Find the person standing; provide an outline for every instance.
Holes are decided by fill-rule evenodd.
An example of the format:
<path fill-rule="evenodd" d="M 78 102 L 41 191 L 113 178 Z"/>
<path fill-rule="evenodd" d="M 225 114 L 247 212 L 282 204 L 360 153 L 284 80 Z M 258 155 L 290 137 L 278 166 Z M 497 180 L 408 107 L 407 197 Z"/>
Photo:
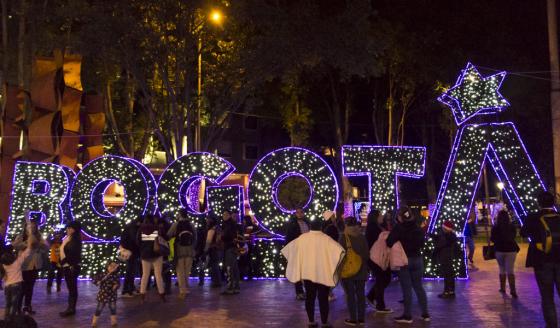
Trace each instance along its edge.
<path fill-rule="evenodd" d="M 4 284 L 5 306 L 5 313 L 4 320 L 7 325 L 14 317 L 21 314 L 21 306 L 23 294 L 23 288 L 22 265 L 25 259 L 30 255 L 32 247 L 32 239 L 28 239 L 25 249 L 18 253 L 11 245 L 3 247 L 0 257 L 0 263 L 2 266 Z"/>
<path fill-rule="evenodd" d="M 457 237 L 455 233 L 454 226 L 451 221 L 445 221 L 442 225 L 441 230 L 435 238 L 435 245 L 434 254 L 440 265 L 442 275 L 444 279 L 444 289 L 443 293 L 439 294 L 438 297 L 443 298 L 455 298 L 455 273 L 453 267 L 453 262 L 457 241 Z"/>
<path fill-rule="evenodd" d="M 99 291 L 97 295 L 97 305 L 92 321 L 92 327 L 97 327 L 99 317 L 101 314 L 105 306 L 109 306 L 110 313 L 111 327 L 117 327 L 117 318 L 116 314 L 117 308 L 116 304 L 117 298 L 117 292 L 120 286 L 120 280 L 117 272 L 118 272 L 119 265 L 113 261 L 109 261 L 106 267 L 106 272 L 96 275 L 93 279 L 93 283 L 99 287 Z"/>
<path fill-rule="evenodd" d="M 291 218 L 287 225 L 286 232 L 286 236 L 285 240 L 287 245 L 292 241 L 296 239 L 302 234 L 306 233 L 310 231 L 309 225 L 309 221 L 305 218 L 303 208 L 297 208 L 295 212 L 295 216 Z M 295 281 L 296 300 L 305 300 L 306 298 L 303 283 L 302 281 Z"/>
<path fill-rule="evenodd" d="M 510 289 L 510 294 L 513 298 L 517 298 L 515 283 L 515 279 L 514 268 L 516 256 L 520 249 L 515 240 L 518 231 L 511 221 L 511 219 L 507 211 L 502 210 L 497 214 L 496 225 L 492 226 L 491 235 L 491 241 L 494 243 L 496 259 L 498 263 L 500 272 L 499 276 L 500 286 L 500 292 L 505 294 L 506 276 L 508 280 Z"/>
<path fill-rule="evenodd" d="M 80 273 L 80 266 L 82 250 L 81 229 L 81 225 L 79 221 L 72 221 L 66 225 L 66 238 L 64 239 L 60 249 L 61 251 L 61 262 L 64 273 L 64 277 L 68 291 L 68 306 L 66 310 L 58 314 L 63 317 L 75 315 L 78 292 L 77 280 Z"/>
<path fill-rule="evenodd" d="M 130 255 L 126 262 L 125 276 L 123 285 L 122 294 L 123 297 L 133 297 L 137 292 L 134 282 L 138 269 L 139 263 L 139 254 L 140 252 L 137 241 L 138 232 L 143 218 L 139 218 L 134 220 L 126 225 L 121 235 L 120 246 L 126 250 L 130 251 Z"/>
<path fill-rule="evenodd" d="M 391 281 L 391 272 L 390 268 L 384 270 L 368 258 L 367 262 L 375 278 L 374 284 L 369 291 L 366 298 L 371 305 L 375 305 L 376 313 L 383 314 L 388 314 L 393 312 L 392 310 L 386 307 L 384 296 L 385 289 L 387 288 Z M 373 209 L 368 215 L 366 231 L 365 235 L 369 249 L 371 249 L 374 243 L 378 240 L 379 236 L 382 232 L 389 231 L 390 226 L 384 215 L 378 209 Z"/>
<path fill-rule="evenodd" d="M 26 221 L 23 233 L 16 237 L 13 243 L 13 247 L 17 250 L 22 250 L 26 248 L 28 239 L 31 239 L 31 247 L 30 254 L 24 261 L 22 265 L 23 289 L 23 300 L 24 304 L 23 309 L 24 314 L 32 315 L 36 313 L 32 308 L 32 300 L 35 283 L 38 277 L 38 273 L 43 267 L 48 265 L 48 263 L 43 263 L 46 256 L 42 256 L 48 254 L 49 249 L 47 244 L 38 230 L 37 224 L 32 221 Z"/>
<path fill-rule="evenodd" d="M 465 238 L 465 245 L 467 246 L 468 252 L 467 258 L 470 265 L 474 267 L 474 261 L 473 261 L 475 250 L 474 236 L 477 234 L 475 222 L 476 222 L 476 211 L 478 211 L 477 207 L 473 206 L 470 213 L 467 221 L 465 226 L 463 234 Z"/>
<path fill-rule="evenodd" d="M 47 294 L 50 294 L 51 292 L 54 280 L 56 279 L 56 291 L 59 292 L 61 291 L 61 287 L 63 272 L 60 261 L 60 248 L 62 243 L 63 235 L 62 231 L 56 231 L 53 235 L 49 242 L 50 246 L 50 252 L 49 256 L 50 264 L 48 272 L 47 289 Z"/>
<path fill-rule="evenodd" d="M 365 319 L 365 308 L 366 304 L 365 297 L 365 283 L 368 278 L 368 269 L 369 251 L 366 238 L 361 232 L 359 223 L 357 219 L 353 217 L 345 218 L 346 227 L 343 234 L 339 239 L 339 242 L 347 253 L 351 249 L 361 257 L 361 266 L 357 273 L 350 277 L 342 279 L 342 285 L 345 291 L 347 306 L 350 314 L 350 318 L 345 320 L 345 324 L 353 326 L 358 325 L 364 325 Z"/>
<path fill-rule="evenodd" d="M 237 222 L 235 217 L 230 213 L 232 212 L 226 210 L 223 214 L 222 231 L 222 239 L 224 247 L 224 263 L 226 270 L 227 283 L 226 288 L 221 294 L 228 295 L 239 294 L 240 290 L 240 275 L 238 263 L 238 255 L 237 251 L 238 247 L 238 240 L 240 233 L 240 227 Z"/>
<path fill-rule="evenodd" d="M 336 286 L 338 279 L 336 272 L 339 265 L 343 259 L 345 252 L 341 245 L 322 232 L 322 224 L 321 220 L 313 220 L 309 225 L 311 232 L 302 234 L 297 238 L 288 243 L 281 251 L 282 255 L 287 259 L 286 278 L 293 283 L 303 281 L 305 285 L 306 293 L 305 306 L 309 321 L 309 327 L 317 327 L 318 325 L 315 321 L 315 300 L 318 299 L 321 317 L 322 327 L 333 327 L 328 323 L 329 307 L 329 303 L 328 298 L 329 288 Z"/>
<path fill-rule="evenodd" d="M 222 279 L 220 267 L 220 263 L 222 258 L 223 247 L 221 235 L 221 230 L 217 223 L 217 219 L 213 217 L 207 217 L 207 229 L 205 246 L 204 250 L 204 254 L 207 254 L 208 258 L 208 266 L 210 269 L 211 284 L 211 288 L 220 288 L 222 285 Z"/>
<path fill-rule="evenodd" d="M 162 275 L 163 263 L 163 256 L 166 251 L 160 242 L 160 238 L 166 235 L 166 231 L 160 231 L 159 228 L 158 220 L 155 216 L 148 214 L 139 229 L 138 241 L 139 245 L 142 268 L 141 286 L 140 289 L 141 301 L 144 302 L 150 273 L 153 267 L 158 292 L 162 301 L 165 302 L 165 289 Z"/>
<path fill-rule="evenodd" d="M 530 238 L 530 242 L 526 262 L 526 267 L 533 267 L 537 284 L 541 295 L 541 304 L 544 317 L 547 327 L 558 327 L 558 322 L 554 298 L 555 290 L 560 290 L 560 217 L 554 207 L 555 200 L 554 195 L 548 192 L 542 192 L 537 197 L 537 201 L 540 209 L 538 213 L 531 215 L 527 217 L 521 230 L 522 237 Z"/>
<path fill-rule="evenodd" d="M 400 268 L 399 273 L 399 279 L 403 293 L 404 301 L 404 314 L 394 320 L 399 323 L 412 323 L 413 321 L 411 313 L 412 309 L 412 290 L 414 290 L 422 311 L 421 317 L 423 321 L 430 321 L 431 319 L 428 310 L 427 296 L 422 284 L 422 278 L 424 269 L 421 251 L 424 244 L 424 232 L 418 225 L 414 217 L 408 207 L 402 207 L 398 210 L 397 221 L 398 223 L 390 233 L 386 241 L 388 247 L 392 247 L 395 243 L 400 242 L 408 259 L 408 265 Z"/>
<path fill-rule="evenodd" d="M 188 280 L 190 276 L 195 252 L 194 247 L 197 242 L 197 236 L 195 230 L 188 217 L 188 213 L 185 209 L 181 209 L 179 215 L 178 221 L 174 222 L 168 232 L 168 238 L 175 238 L 174 247 L 174 257 L 176 270 L 180 293 L 179 298 L 184 299 L 189 292 L 188 288 L 189 286 Z"/>
<path fill-rule="evenodd" d="M 208 217 L 204 221 L 195 228 L 197 242 L 194 247 L 195 251 L 195 258 L 194 265 L 198 274 L 198 280 L 199 278 L 198 286 L 204 286 L 205 269 L 207 262 L 208 255 L 206 248 L 207 229 L 207 225 Z"/>

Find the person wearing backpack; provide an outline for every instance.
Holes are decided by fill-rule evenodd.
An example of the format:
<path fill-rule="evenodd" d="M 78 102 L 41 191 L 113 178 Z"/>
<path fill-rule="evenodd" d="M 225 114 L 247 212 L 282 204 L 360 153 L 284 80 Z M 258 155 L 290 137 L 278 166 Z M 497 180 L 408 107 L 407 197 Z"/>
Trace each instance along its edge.
<path fill-rule="evenodd" d="M 188 214 L 185 209 L 181 209 L 180 211 L 178 220 L 172 225 L 168 232 L 168 238 L 175 238 L 174 247 L 174 257 L 178 283 L 180 292 L 179 297 L 183 300 L 189 292 L 188 287 L 188 280 L 190 275 L 195 254 L 194 246 L 196 245 L 196 235 L 195 230 L 188 218 Z"/>
<path fill-rule="evenodd" d="M 426 322 L 431 320 L 430 316 L 428 312 L 427 296 L 422 284 L 422 279 L 424 270 L 423 259 L 421 251 L 424 245 L 424 232 L 418 225 L 409 208 L 407 206 L 399 208 L 397 218 L 398 223 L 390 233 L 386 241 L 388 248 L 400 241 L 408 259 L 408 265 L 400 268 L 399 273 L 399 279 L 403 293 L 404 301 L 404 312 L 402 316 L 395 318 L 396 323 L 412 323 L 413 321 L 411 313 L 412 309 L 412 290 L 414 290 L 422 311 L 421 319 Z"/>
<path fill-rule="evenodd" d="M 345 218 L 346 227 L 342 236 L 339 237 L 339 242 L 346 252 L 347 259 L 354 258 L 353 262 L 345 261 L 341 273 L 342 283 L 346 296 L 347 306 L 350 314 L 350 318 L 345 320 L 345 324 L 352 326 L 360 325 L 364 325 L 366 301 L 365 298 L 365 284 L 368 277 L 368 268 L 369 252 L 366 237 L 361 233 L 358 221 L 354 216 Z"/>
<path fill-rule="evenodd" d="M 544 317 L 546 323 L 546 327 L 558 327 L 558 322 L 554 298 L 554 291 L 560 289 L 558 282 L 560 279 L 560 216 L 554 207 L 555 200 L 554 195 L 548 192 L 542 192 L 537 197 L 537 202 L 540 209 L 537 213 L 530 215 L 524 220 L 524 224 L 521 230 L 521 235 L 530 239 L 526 262 L 526 267 L 533 267 L 537 284 L 541 295 L 541 304 Z"/>

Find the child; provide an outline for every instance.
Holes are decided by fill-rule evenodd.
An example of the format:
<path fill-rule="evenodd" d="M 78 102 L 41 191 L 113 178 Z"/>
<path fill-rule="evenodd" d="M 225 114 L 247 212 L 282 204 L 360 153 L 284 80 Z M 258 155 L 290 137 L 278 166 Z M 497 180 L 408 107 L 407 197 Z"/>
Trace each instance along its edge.
<path fill-rule="evenodd" d="M 4 281 L 5 307 L 5 321 L 7 322 L 13 319 L 17 315 L 21 314 L 21 310 L 23 295 L 23 290 L 22 286 L 23 282 L 22 271 L 22 266 L 23 262 L 29 255 L 31 251 L 32 238 L 27 239 L 27 247 L 16 255 L 14 248 L 10 245 L 3 248 L 0 257 L 0 262 L 2 265 L 2 273 Z"/>
<path fill-rule="evenodd" d="M 454 224 L 450 221 L 445 221 L 442 225 L 442 232 L 438 235 L 435 248 L 435 253 L 441 266 L 441 271 L 444 278 L 444 292 L 437 296 L 441 298 L 455 298 L 455 274 L 453 268 L 453 261 L 457 240 L 454 229 Z"/>
<path fill-rule="evenodd" d="M 106 269 L 107 269 L 106 273 L 98 274 L 93 280 L 95 285 L 99 286 L 99 291 L 97 297 L 97 305 L 95 313 L 92 320 L 92 327 L 97 327 L 98 318 L 106 305 L 109 307 L 111 315 L 111 326 L 116 328 L 117 324 L 116 309 L 117 292 L 120 286 L 120 281 L 117 272 L 119 265 L 114 261 L 110 261 L 107 265 Z"/>
<path fill-rule="evenodd" d="M 61 291 L 61 284 L 63 272 L 60 262 L 60 248 L 62 243 L 62 239 L 63 235 L 62 232 L 55 232 L 50 242 L 50 264 L 48 272 L 47 293 L 50 294 L 53 283 L 56 276 L 56 291 L 59 292 Z"/>

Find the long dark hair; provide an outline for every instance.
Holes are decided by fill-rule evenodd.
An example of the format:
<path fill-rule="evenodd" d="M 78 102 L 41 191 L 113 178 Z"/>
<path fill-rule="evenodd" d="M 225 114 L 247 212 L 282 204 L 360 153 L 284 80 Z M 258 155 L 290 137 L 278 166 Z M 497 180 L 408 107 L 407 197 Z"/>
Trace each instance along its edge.
<path fill-rule="evenodd" d="M 498 213 L 496 220 L 496 228 L 500 229 L 504 229 L 508 228 L 512 224 L 510 218 L 509 213 L 505 210 L 500 210 Z"/>

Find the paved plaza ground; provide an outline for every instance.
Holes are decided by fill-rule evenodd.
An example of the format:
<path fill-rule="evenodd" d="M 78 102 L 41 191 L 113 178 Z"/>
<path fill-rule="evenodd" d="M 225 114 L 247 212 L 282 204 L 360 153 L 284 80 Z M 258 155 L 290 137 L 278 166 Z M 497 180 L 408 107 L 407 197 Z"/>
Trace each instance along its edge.
<path fill-rule="evenodd" d="M 145 304 L 141 305 L 139 298 L 119 299 L 118 304 L 119 327 L 278 327 L 307 327 L 307 319 L 304 309 L 304 302 L 295 300 L 293 286 L 287 280 L 262 280 L 243 283 L 241 294 L 234 296 L 220 296 L 220 290 L 196 286 L 196 280 L 192 280 L 192 292 L 186 300 L 178 300 L 176 288 L 173 295 L 169 296 L 167 303 L 161 303 L 156 294 L 150 294 Z M 401 297 L 400 287 L 397 281 L 392 282 L 386 293 L 387 304 L 396 312 L 391 315 L 376 315 L 370 306 L 367 310 L 366 327 L 472 327 L 543 327 L 538 290 L 531 271 L 524 268 L 526 249 L 526 244 L 518 256 L 517 265 L 518 288 L 519 300 L 512 300 L 509 295 L 503 296 L 498 291 L 497 264 L 493 261 L 486 262 L 481 259 L 481 245 L 477 245 L 477 256 L 475 260 L 479 270 L 472 272 L 470 280 L 457 282 L 457 298 L 453 300 L 442 300 L 436 297 L 444 285 L 439 281 L 425 281 L 425 287 L 427 291 L 432 322 L 425 323 L 418 320 L 419 310 L 415 303 L 414 309 L 415 321 L 412 325 L 397 324 L 393 323 L 393 316 L 401 312 L 402 306 L 398 301 Z M 34 316 L 40 327 L 68 328 L 73 327 L 88 327 L 95 308 L 96 287 L 88 281 L 81 281 L 79 285 L 80 294 L 76 316 L 72 318 L 59 318 L 58 312 L 64 310 L 66 303 L 66 290 L 48 295 L 45 290 L 46 281 L 39 281 L 35 289 L 34 304 L 37 314 Z M 347 316 L 343 290 L 339 285 L 334 292 L 338 298 L 331 303 L 330 319 L 335 327 L 345 327 L 344 320 Z M 100 327 L 109 327 L 109 314 L 107 308 L 101 318 Z M 2 296 L 0 304 L 3 308 L 4 301 Z"/>

